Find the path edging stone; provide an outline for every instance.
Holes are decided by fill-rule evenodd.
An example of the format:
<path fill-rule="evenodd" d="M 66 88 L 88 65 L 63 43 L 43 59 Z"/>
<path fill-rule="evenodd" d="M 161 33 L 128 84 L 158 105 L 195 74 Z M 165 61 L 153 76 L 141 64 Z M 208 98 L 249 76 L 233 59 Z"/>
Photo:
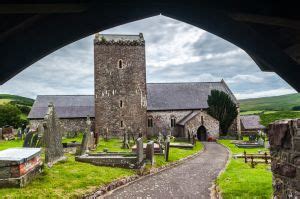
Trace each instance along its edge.
<path fill-rule="evenodd" d="M 95 191 L 92 193 L 86 194 L 82 196 L 82 198 L 89 199 L 94 199 L 99 197 L 103 197 L 110 194 L 114 191 L 118 189 L 122 188 L 136 182 L 148 177 L 158 174 L 164 171 L 175 167 L 180 165 L 184 163 L 185 161 L 190 160 L 195 158 L 204 152 L 206 149 L 205 145 L 203 145 L 203 148 L 198 152 L 194 154 L 188 156 L 184 158 L 160 167 L 151 169 L 148 171 L 144 173 L 138 174 L 133 175 L 113 181 L 110 183 L 106 185 L 100 187 Z"/>

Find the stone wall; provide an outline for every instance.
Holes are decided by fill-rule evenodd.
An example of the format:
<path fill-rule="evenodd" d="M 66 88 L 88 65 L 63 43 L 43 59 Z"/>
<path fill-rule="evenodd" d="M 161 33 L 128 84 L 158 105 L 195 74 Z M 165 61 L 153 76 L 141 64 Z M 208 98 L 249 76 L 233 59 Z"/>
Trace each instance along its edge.
<path fill-rule="evenodd" d="M 190 132 L 194 132 L 196 133 L 199 127 L 202 125 L 206 128 L 208 137 L 217 138 L 219 137 L 219 121 L 214 118 L 211 116 L 205 111 L 202 111 L 194 117 L 189 121 L 186 123 L 184 131 L 185 133 L 185 137 L 187 137 L 187 133 L 189 129 Z M 203 125 L 202 122 L 202 117 L 203 119 Z"/>
<path fill-rule="evenodd" d="M 175 118 L 177 122 L 181 120 L 187 115 L 193 111 L 189 110 L 180 110 L 178 111 L 149 111 L 147 112 L 148 118 L 153 118 L 153 127 L 149 128 L 148 128 L 147 132 L 148 136 L 149 134 L 152 136 L 157 136 L 159 131 L 161 131 L 161 128 L 164 128 L 171 127 L 171 118 Z M 172 135 L 174 136 L 178 136 L 178 132 L 176 128 L 172 128 Z"/>
<path fill-rule="evenodd" d="M 63 131 L 64 133 L 69 132 L 84 132 L 86 127 L 86 118 L 75 118 L 71 119 L 59 119 L 59 121 L 63 129 Z M 40 119 L 35 120 L 30 120 L 30 124 L 31 128 L 36 128 L 40 125 L 38 124 L 42 124 L 43 120 L 44 119 Z M 94 118 L 91 118 L 92 122 L 94 122 Z"/>
<path fill-rule="evenodd" d="M 274 198 L 280 198 L 284 199 L 291 198 L 300 198 L 300 119 L 296 119 L 292 120 L 283 120 L 275 122 L 269 125 L 268 129 L 268 133 L 270 145 L 270 151 L 272 159 L 271 167 L 273 174 L 273 180 Z"/>
<path fill-rule="evenodd" d="M 95 131 L 102 133 L 106 128 L 111 135 L 121 135 L 125 130 L 125 128 L 130 127 L 134 133 L 140 131 L 146 134 L 147 118 L 146 83 L 145 49 L 143 38 L 141 42 L 134 41 L 132 42 L 119 42 L 101 41 L 95 38 L 94 43 L 95 84 Z M 122 67 L 119 66 L 120 60 Z"/>
<path fill-rule="evenodd" d="M 201 125 L 201 117 L 203 117 L 204 125 L 208 132 L 214 137 L 218 137 L 219 135 L 219 122 L 208 114 L 205 110 L 203 110 L 197 115 L 189 121 L 186 124 L 184 130 L 179 127 L 172 128 L 172 134 L 173 136 L 184 137 L 188 137 L 187 132 L 188 128 L 191 131 L 197 132 L 197 130 Z M 157 136 L 157 134 L 159 130 L 158 126 L 162 126 L 162 128 L 166 128 L 171 127 L 171 118 L 175 118 L 177 123 L 181 120 L 186 116 L 192 112 L 192 110 L 179 110 L 177 111 L 149 111 L 147 112 L 148 118 L 153 118 L 153 127 L 149 128 L 148 129 L 147 133 L 153 136 Z"/>

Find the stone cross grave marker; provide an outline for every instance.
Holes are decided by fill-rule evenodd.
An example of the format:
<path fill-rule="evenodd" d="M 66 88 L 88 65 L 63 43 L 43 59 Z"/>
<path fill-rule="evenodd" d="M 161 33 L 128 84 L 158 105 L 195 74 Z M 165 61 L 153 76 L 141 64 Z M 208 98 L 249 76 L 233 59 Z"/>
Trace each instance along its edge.
<path fill-rule="evenodd" d="M 146 159 L 150 161 L 151 165 L 155 164 L 154 163 L 154 143 L 153 141 L 149 141 L 147 144 L 146 149 Z"/>
<path fill-rule="evenodd" d="M 44 134 L 45 154 L 45 160 L 46 164 L 50 167 L 57 162 L 66 159 L 64 156 L 62 141 L 62 132 L 60 127 L 59 120 L 56 115 L 55 108 L 53 104 L 54 103 L 49 103 L 48 108 L 47 114 L 45 116 L 43 125 L 44 129 Z"/>
<path fill-rule="evenodd" d="M 92 142 L 92 138 L 91 135 L 92 135 L 90 131 L 91 127 L 91 121 L 89 116 L 87 116 L 86 127 L 83 137 L 80 150 L 80 155 L 83 155 L 89 152 L 89 149 L 91 149 Z"/>
<path fill-rule="evenodd" d="M 137 150 L 137 154 L 138 164 L 141 164 L 142 163 L 144 158 L 143 149 L 143 142 L 142 138 L 138 138 L 136 141 Z"/>
<path fill-rule="evenodd" d="M 33 131 L 29 131 L 25 136 L 23 144 L 23 147 L 30 147 L 31 146 L 31 142 L 34 132 Z"/>

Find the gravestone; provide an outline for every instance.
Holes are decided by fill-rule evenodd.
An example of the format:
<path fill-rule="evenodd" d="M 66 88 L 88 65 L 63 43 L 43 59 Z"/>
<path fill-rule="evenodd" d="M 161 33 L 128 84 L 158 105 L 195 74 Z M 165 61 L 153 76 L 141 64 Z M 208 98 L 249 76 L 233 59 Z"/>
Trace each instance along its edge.
<path fill-rule="evenodd" d="M 168 161 L 169 159 L 169 155 L 170 141 L 170 136 L 167 136 L 166 140 L 165 141 L 165 160 Z"/>
<path fill-rule="evenodd" d="M 25 136 L 23 144 L 23 147 L 31 147 L 32 138 L 34 134 L 34 132 L 33 131 L 29 131 Z"/>
<path fill-rule="evenodd" d="M 86 128 L 85 132 L 87 136 L 87 141 L 88 141 L 87 145 L 89 150 L 93 150 L 95 148 L 95 144 L 94 137 L 93 139 L 94 134 L 91 130 L 92 126 L 92 123 L 89 116 L 88 114 L 86 124 Z"/>
<path fill-rule="evenodd" d="M 17 134 L 18 139 L 21 140 L 22 140 L 22 136 L 23 134 L 22 129 L 18 129 Z"/>
<path fill-rule="evenodd" d="M 123 137 L 123 143 L 122 148 L 125 149 L 129 149 L 130 148 L 128 140 L 128 135 L 126 131 L 125 130 Z"/>
<path fill-rule="evenodd" d="M 150 161 L 151 165 L 155 164 L 154 163 L 154 143 L 155 142 L 151 141 L 147 143 L 146 150 L 146 159 Z"/>
<path fill-rule="evenodd" d="M 188 135 L 188 142 L 192 141 L 191 140 L 190 131 L 189 129 L 187 133 Z"/>
<path fill-rule="evenodd" d="M 142 163 L 144 158 L 143 149 L 143 142 L 142 138 L 138 138 L 136 141 L 137 149 L 137 161 L 138 159 L 137 163 L 140 164 Z"/>
<path fill-rule="evenodd" d="M 47 114 L 45 116 L 43 125 L 44 129 L 44 134 L 45 154 L 45 161 L 49 167 L 52 167 L 52 165 L 59 161 L 67 159 L 64 156 L 62 141 L 62 134 L 58 119 L 56 116 L 55 108 L 53 104 L 54 103 L 49 103 L 48 108 Z"/>

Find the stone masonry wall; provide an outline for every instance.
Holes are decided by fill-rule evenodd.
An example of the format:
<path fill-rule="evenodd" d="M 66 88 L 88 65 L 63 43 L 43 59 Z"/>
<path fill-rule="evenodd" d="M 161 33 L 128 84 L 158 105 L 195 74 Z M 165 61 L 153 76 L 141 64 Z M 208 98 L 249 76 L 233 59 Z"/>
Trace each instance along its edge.
<path fill-rule="evenodd" d="M 269 125 L 268 129 L 268 133 L 270 145 L 270 151 L 272 159 L 271 167 L 273 174 L 273 180 L 274 198 L 282 199 L 293 198 L 300 198 L 300 119 L 295 119 L 293 120 L 283 120 L 275 122 Z"/>
<path fill-rule="evenodd" d="M 125 43 L 99 42 L 95 38 L 94 45 L 95 82 L 95 131 L 102 133 L 106 128 L 111 135 L 119 136 L 129 127 L 135 132 L 141 131 L 142 133 L 146 133 L 147 118 L 146 81 L 145 52 L 145 47 L 144 43 L 130 42 Z M 122 60 L 122 68 L 119 68 L 119 61 Z"/>
<path fill-rule="evenodd" d="M 211 116 L 205 111 L 201 111 L 200 113 L 196 115 L 196 116 L 186 123 L 184 131 L 185 133 L 185 137 L 187 137 L 187 133 L 189 129 L 190 132 L 194 132 L 196 133 L 199 127 L 202 125 L 206 128 L 208 137 L 218 138 L 219 136 L 219 121 L 214 118 Z M 203 118 L 203 125 L 202 122 L 202 116 Z"/>
<path fill-rule="evenodd" d="M 176 122 L 180 121 L 182 119 L 192 111 L 190 110 L 182 110 L 178 111 L 148 111 L 147 113 L 148 117 L 152 117 L 153 119 L 153 127 L 149 128 L 148 127 L 147 133 L 153 136 L 157 136 L 159 129 L 158 127 L 167 128 L 167 127 L 171 127 L 171 118 L 175 118 Z M 172 135 L 174 136 L 178 136 L 178 133 L 176 128 L 173 128 L 172 131 Z"/>
<path fill-rule="evenodd" d="M 62 126 L 64 130 L 64 133 L 69 132 L 84 132 L 84 131 L 86 127 L 86 118 L 75 118 L 73 119 L 59 119 L 59 121 Z M 36 119 L 38 120 L 30 120 L 30 124 L 31 128 L 36 128 L 40 125 L 38 124 L 42 124 L 43 120 L 42 120 Z M 95 119 L 91 118 L 92 122 L 94 122 L 94 120 Z"/>

